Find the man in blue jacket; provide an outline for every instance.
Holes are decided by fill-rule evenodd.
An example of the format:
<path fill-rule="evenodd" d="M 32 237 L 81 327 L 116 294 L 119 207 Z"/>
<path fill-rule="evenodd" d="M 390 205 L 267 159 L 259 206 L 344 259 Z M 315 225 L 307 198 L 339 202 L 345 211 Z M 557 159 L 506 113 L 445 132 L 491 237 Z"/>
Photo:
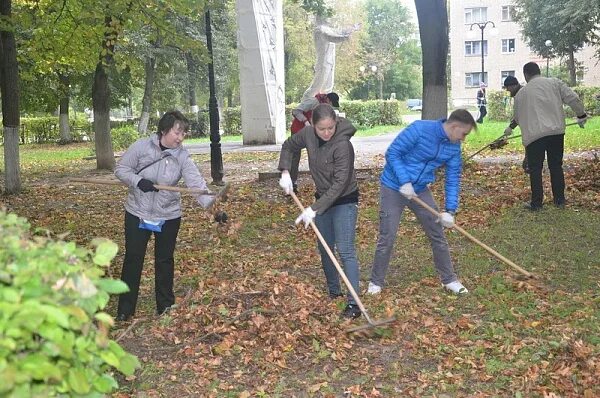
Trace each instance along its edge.
<path fill-rule="evenodd" d="M 443 227 L 452 227 L 454 223 L 454 214 L 458 207 L 458 200 L 462 167 L 461 150 L 461 143 L 472 129 L 476 129 L 476 122 L 469 112 L 463 109 L 452 112 L 447 120 L 423 120 L 415 121 L 402 131 L 398 135 L 386 151 L 386 164 L 380 179 L 380 220 L 379 233 L 368 291 L 369 294 L 378 294 L 383 287 L 403 210 L 407 206 L 416 215 L 431 243 L 435 266 L 444 287 L 458 295 L 469 291 L 459 282 L 453 267 Z M 437 206 L 428 185 L 435 181 L 435 170 L 445 165 L 445 211 L 437 218 L 411 199 L 416 196 L 437 210 Z"/>

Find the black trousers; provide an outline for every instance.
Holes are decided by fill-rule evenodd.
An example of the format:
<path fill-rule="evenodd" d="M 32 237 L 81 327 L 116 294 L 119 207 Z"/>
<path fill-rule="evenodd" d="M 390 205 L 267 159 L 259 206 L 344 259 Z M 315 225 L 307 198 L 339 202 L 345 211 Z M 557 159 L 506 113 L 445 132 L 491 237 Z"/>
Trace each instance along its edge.
<path fill-rule="evenodd" d="M 121 278 L 129 287 L 130 291 L 119 296 L 118 313 L 130 316 L 135 313 L 143 265 L 148 242 L 153 233 L 155 238 L 155 248 L 154 252 L 155 262 L 155 292 L 157 313 L 161 314 L 167 308 L 175 303 L 173 288 L 174 270 L 174 253 L 177 237 L 181 222 L 181 218 L 167 220 L 162 227 L 162 232 L 155 232 L 139 228 L 139 218 L 125 211 L 125 254 L 122 271 Z"/>
<path fill-rule="evenodd" d="M 480 105 L 479 108 L 479 115 L 477 121 L 477 123 L 483 123 L 483 120 L 484 118 L 487 114 L 487 109 L 486 105 Z"/>
<path fill-rule="evenodd" d="M 543 192 L 542 173 L 545 156 L 547 155 L 548 166 L 550 174 L 553 199 L 555 204 L 565 204 L 565 185 L 563 168 L 564 140 L 564 134 L 543 137 L 527 145 L 526 149 L 526 153 L 529 169 L 531 192 L 531 207 L 541 207 L 543 203 Z"/>

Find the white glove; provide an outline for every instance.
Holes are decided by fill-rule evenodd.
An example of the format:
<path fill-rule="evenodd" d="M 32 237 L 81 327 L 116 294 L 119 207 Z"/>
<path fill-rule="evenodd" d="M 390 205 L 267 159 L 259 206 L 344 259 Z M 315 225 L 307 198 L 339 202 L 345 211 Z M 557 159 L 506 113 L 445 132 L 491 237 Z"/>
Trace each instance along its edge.
<path fill-rule="evenodd" d="M 281 179 L 280 177 L 279 184 L 281 188 L 282 188 L 287 195 L 290 195 L 291 192 L 293 192 L 293 183 L 290 176 L 289 171 L 285 170 L 281 172 Z"/>
<path fill-rule="evenodd" d="M 454 226 L 454 216 L 448 212 L 442 212 L 439 217 L 438 222 L 440 222 L 441 223 L 443 227 L 450 228 Z"/>
<path fill-rule="evenodd" d="M 409 200 L 416 196 L 416 194 L 412 185 L 412 183 L 408 182 L 410 183 L 403 184 L 400 188 L 399 192 L 409 199 Z"/>
<path fill-rule="evenodd" d="M 314 219 L 316 215 L 316 212 L 310 207 L 308 207 L 304 209 L 304 210 L 300 215 L 295 221 L 296 225 L 300 223 L 300 222 L 304 222 L 305 226 L 305 228 L 308 228 L 310 224 Z"/>
<path fill-rule="evenodd" d="M 513 131 L 514 130 L 510 127 L 507 127 L 504 131 L 504 137 L 508 137 L 508 136 L 512 135 Z"/>
<path fill-rule="evenodd" d="M 577 120 L 577 124 L 578 124 L 580 128 L 584 128 L 584 126 L 586 123 L 588 119 L 588 117 L 587 115 L 581 118 L 578 117 Z"/>
<path fill-rule="evenodd" d="M 204 195 L 198 195 L 196 199 L 203 209 L 207 209 L 211 207 L 214 203 L 216 200 L 216 195 L 212 194 L 208 194 Z"/>
<path fill-rule="evenodd" d="M 307 119 L 304 123 L 305 126 L 310 126 L 310 123 Z"/>

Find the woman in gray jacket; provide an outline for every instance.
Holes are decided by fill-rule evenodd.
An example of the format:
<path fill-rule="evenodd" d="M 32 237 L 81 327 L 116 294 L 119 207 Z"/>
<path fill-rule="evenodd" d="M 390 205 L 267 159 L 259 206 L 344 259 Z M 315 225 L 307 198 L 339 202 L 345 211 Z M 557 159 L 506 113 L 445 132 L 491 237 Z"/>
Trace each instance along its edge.
<path fill-rule="evenodd" d="M 186 187 L 207 190 L 207 184 L 186 149 L 181 146 L 189 127 L 189 122 L 180 111 L 171 111 L 163 115 L 158 124 L 158 132 L 150 137 L 140 139 L 130 146 L 118 163 L 115 172 L 116 177 L 130 187 L 125 205 L 125 254 L 121 278 L 129 287 L 130 291 L 119 296 L 117 315 L 117 321 L 127 321 L 135 312 L 144 259 L 148 241 L 153 233 L 155 238 L 155 290 L 157 314 L 161 314 L 168 310 L 175 302 L 173 290 L 174 264 L 174 252 L 181 219 L 181 201 L 179 192 L 155 189 L 154 184 L 175 186 L 183 176 Z M 214 195 L 197 195 L 198 203 L 205 208 L 210 206 L 214 200 Z"/>
<path fill-rule="evenodd" d="M 286 140 L 282 147 L 278 169 L 282 171 L 280 185 L 288 195 L 293 191 L 293 183 L 289 172 L 294 154 L 303 148 L 307 149 L 310 172 L 316 187 L 316 201 L 297 218 L 296 223 L 304 222 L 307 228 L 313 220 L 330 248 L 337 249 L 345 272 L 355 291 L 359 292 L 359 267 L 355 247 L 355 233 L 358 209 L 359 193 L 354 166 L 354 150 L 350 140 L 356 131 L 355 127 L 344 118 L 338 118 L 333 108 L 327 104 L 320 104 L 312 112 L 312 125 L 307 126 Z M 333 263 L 324 248 L 319 241 L 319 248 L 330 297 L 342 296 L 339 276 Z M 341 316 L 349 318 L 357 318 L 362 314 L 349 292 L 348 303 Z"/>

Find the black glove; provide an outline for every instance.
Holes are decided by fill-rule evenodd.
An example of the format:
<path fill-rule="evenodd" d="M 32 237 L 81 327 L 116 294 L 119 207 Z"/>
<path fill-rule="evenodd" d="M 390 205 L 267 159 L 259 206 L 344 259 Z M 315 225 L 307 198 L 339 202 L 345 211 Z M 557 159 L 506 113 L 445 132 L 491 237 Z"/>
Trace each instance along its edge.
<path fill-rule="evenodd" d="M 154 187 L 154 183 L 151 181 L 147 179 L 142 178 L 138 183 L 137 185 L 139 189 L 146 193 L 149 192 L 158 192 L 159 190 Z"/>

